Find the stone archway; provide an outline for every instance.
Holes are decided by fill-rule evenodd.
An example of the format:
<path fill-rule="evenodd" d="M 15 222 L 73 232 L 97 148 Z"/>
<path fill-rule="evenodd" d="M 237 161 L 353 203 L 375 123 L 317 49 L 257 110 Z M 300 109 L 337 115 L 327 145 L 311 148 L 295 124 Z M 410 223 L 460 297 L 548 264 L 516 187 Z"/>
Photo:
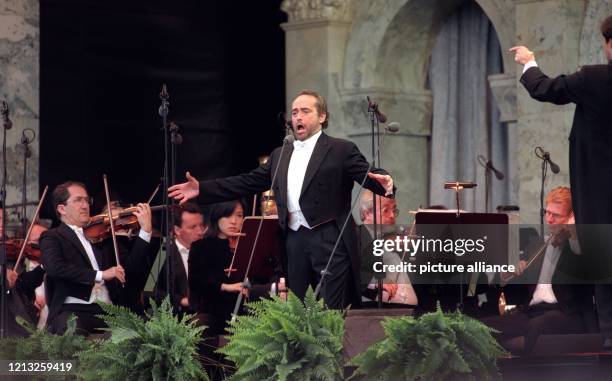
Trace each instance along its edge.
<path fill-rule="evenodd" d="M 468 0 L 398 0 L 394 1 L 375 1 L 355 10 L 351 31 L 348 37 L 341 83 L 340 96 L 345 125 L 353 127 L 344 133 L 359 145 L 364 153 L 370 151 L 369 144 L 371 132 L 363 121 L 363 101 L 366 95 L 376 99 L 392 120 L 402 121 L 401 133 L 390 138 L 383 150 L 382 161 L 384 167 L 393 173 L 398 181 L 400 209 L 404 211 L 426 202 L 429 172 L 427 164 L 429 160 L 428 142 L 431 132 L 432 97 L 426 86 L 428 68 L 432 49 L 439 32 L 449 16 Z M 501 0 L 481 0 L 477 2 L 492 22 L 500 40 L 502 49 L 506 50 L 513 45 L 514 22 L 503 15 L 513 14 L 513 3 Z M 511 56 L 504 54 L 504 67 L 512 69 L 512 73 L 492 76 L 491 81 L 494 93 L 501 105 L 503 121 L 513 121 L 515 117 L 515 74 Z M 403 213 L 404 222 L 408 217 Z"/>

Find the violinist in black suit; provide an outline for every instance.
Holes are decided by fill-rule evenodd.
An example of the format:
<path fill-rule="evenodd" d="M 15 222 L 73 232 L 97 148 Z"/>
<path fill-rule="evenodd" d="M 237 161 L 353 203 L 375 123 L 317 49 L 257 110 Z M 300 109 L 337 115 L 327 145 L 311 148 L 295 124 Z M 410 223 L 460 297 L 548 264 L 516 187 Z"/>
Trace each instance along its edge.
<path fill-rule="evenodd" d="M 59 226 L 44 233 L 41 238 L 42 264 L 47 274 L 46 290 L 49 307 L 47 326 L 50 332 L 60 334 L 65 331 L 68 318 L 73 313 L 77 318 L 77 328 L 79 333 L 86 334 L 96 332 L 98 328 L 104 327 L 103 321 L 96 316 L 104 311 L 95 302 L 112 303 L 122 305 L 127 304 L 123 287 L 129 287 L 130 278 L 137 278 L 137 273 L 147 268 L 150 260 L 147 256 L 152 230 L 150 208 L 148 204 L 138 204 L 135 214 L 141 227 L 138 237 L 129 254 L 124 252 L 119 253 L 121 265 L 116 263 L 112 240 L 107 240 L 99 244 L 90 244 L 83 231 L 83 227 L 89 222 L 91 200 L 84 185 L 80 183 L 71 181 L 59 185 L 53 190 L 52 198 L 56 213 L 61 221 Z"/>
<path fill-rule="evenodd" d="M 571 74 L 550 78 L 541 71 L 536 62 L 534 53 L 524 46 L 518 46 L 511 49 L 515 54 L 515 61 L 524 66 L 521 82 L 532 97 L 537 100 L 562 105 L 572 103 L 576 104 L 572 127 L 569 137 L 569 152 L 570 180 L 573 193 L 573 203 L 578 234 L 584 254 L 584 261 L 589 267 L 588 277 L 596 281 L 612 277 L 612 245 L 609 238 L 612 233 L 612 199 L 609 195 L 612 188 L 612 99 L 612 14 L 603 21 L 601 28 L 603 52 L 608 62 L 607 64 L 583 66 L 579 71 Z M 612 351 L 612 284 L 596 284 L 595 291 L 600 328 L 605 340 L 604 347 Z"/>
<path fill-rule="evenodd" d="M 582 260 L 580 246 L 573 228 L 574 221 L 570 189 L 566 187 L 559 187 L 550 191 L 546 198 L 546 222 L 553 237 L 538 257 L 533 259 L 532 264 L 527 268 L 528 258 L 521 259 L 516 274 L 511 275 L 523 277 L 522 284 L 513 284 L 512 286 L 526 289 L 525 298 L 517 311 L 506 315 L 483 318 L 482 322 L 501 332 L 497 335 L 502 345 L 508 345 L 508 350 L 526 353 L 531 352 L 539 336 L 545 334 L 567 334 L 588 332 L 594 320 L 594 307 L 592 301 L 592 285 L 573 284 L 573 277 Z M 523 345 L 509 344 L 511 339 L 523 337 Z M 510 278 L 511 274 L 502 274 L 502 280 Z M 532 280 L 534 285 L 526 285 Z"/>
<path fill-rule="evenodd" d="M 321 296 L 330 308 L 344 308 L 351 302 L 359 304 L 359 258 L 356 247 L 356 224 L 350 216 L 351 192 L 355 182 L 360 183 L 365 179 L 365 187 L 381 195 L 391 196 L 394 192 L 393 180 L 384 170 L 373 169 L 368 173 L 368 163 L 354 143 L 329 136 L 322 131 L 327 125 L 328 113 L 325 99 L 316 92 L 303 89 L 292 103 L 292 126 L 296 141 L 291 145 L 285 147 L 281 158 L 281 147 L 274 150 L 267 162 L 249 173 L 227 178 L 199 182 L 187 172 L 187 182 L 169 187 L 170 195 L 182 203 L 196 197 L 204 204 L 236 199 L 272 188 L 276 198 L 280 227 L 284 232 L 287 263 L 288 287 L 299 297 L 303 297 L 309 286 L 315 287 L 321 278 L 321 272 L 326 266 L 343 223 L 348 216 L 350 220 L 331 263 L 321 289 Z M 271 180 L 278 165 L 278 172 L 274 185 Z"/>

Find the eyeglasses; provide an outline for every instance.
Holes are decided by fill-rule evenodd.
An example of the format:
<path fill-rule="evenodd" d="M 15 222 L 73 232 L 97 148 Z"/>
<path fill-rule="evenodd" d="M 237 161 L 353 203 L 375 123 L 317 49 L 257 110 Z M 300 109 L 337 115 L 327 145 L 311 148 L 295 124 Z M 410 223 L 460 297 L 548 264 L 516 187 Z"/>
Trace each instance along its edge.
<path fill-rule="evenodd" d="M 547 216 L 549 216 L 555 219 L 559 219 L 569 217 L 566 215 L 561 215 L 553 212 L 549 210 L 545 210 L 546 217 Z"/>
<path fill-rule="evenodd" d="M 88 205 L 92 205 L 93 203 L 93 199 L 91 196 L 85 197 L 80 196 L 72 199 L 70 200 L 69 198 L 68 202 L 75 204 L 87 203 Z"/>
<path fill-rule="evenodd" d="M 395 217 L 399 216 L 400 210 L 396 207 L 392 209 L 387 207 L 383 207 L 381 211 L 383 215 L 384 214 L 388 214 L 392 213 L 394 217 Z"/>

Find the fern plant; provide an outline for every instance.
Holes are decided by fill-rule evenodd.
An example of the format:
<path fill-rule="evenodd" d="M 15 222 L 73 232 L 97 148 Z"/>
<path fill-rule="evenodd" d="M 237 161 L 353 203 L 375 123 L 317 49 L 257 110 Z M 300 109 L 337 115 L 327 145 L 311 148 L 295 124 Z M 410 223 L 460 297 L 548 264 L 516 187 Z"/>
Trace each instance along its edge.
<path fill-rule="evenodd" d="M 35 326 L 18 316 L 16 321 L 27 330 L 31 335 L 27 337 L 11 337 L 0 340 L 0 359 L 5 360 L 28 361 L 77 360 L 77 353 L 87 350 L 91 346 L 91 342 L 87 341 L 84 336 L 76 335 L 76 319 L 73 315 L 68 319 L 66 332 L 62 335 L 58 335 L 50 334 L 43 330 L 37 330 Z M 32 377 L 32 379 L 75 379 L 75 376 L 65 376 L 61 378 L 57 375 Z"/>
<path fill-rule="evenodd" d="M 492 329 L 478 321 L 459 312 L 444 314 L 439 307 L 436 312 L 426 314 L 417 319 L 410 316 L 386 320 L 382 322 L 386 338 L 372 345 L 364 352 L 354 358 L 350 364 L 358 367 L 351 378 L 360 377 L 363 381 L 374 380 L 420 380 L 486 380 L 499 378 L 499 372 L 495 360 L 506 353 L 491 335 Z"/>
<path fill-rule="evenodd" d="M 343 378 L 342 347 L 344 324 L 342 314 L 338 311 L 325 309 L 322 300 L 317 301 L 310 287 L 303 302 L 290 291 L 287 302 L 275 297 L 254 302 L 247 304 L 247 314 L 230 323 L 228 344 L 218 350 L 237 365 L 237 371 L 229 380 L 251 381 L 276 380 L 282 381 L 297 380 L 301 381 L 338 380 Z"/>
<path fill-rule="evenodd" d="M 172 307 L 167 297 L 159 307 L 152 301 L 153 310 L 146 321 L 126 308 L 107 304 L 100 304 L 107 314 L 100 317 L 108 324 L 107 330 L 112 334 L 109 340 L 97 340 L 90 349 L 80 353 L 79 374 L 86 380 L 208 380 L 208 377 L 198 361 L 197 348 L 204 327 L 196 327 L 191 314 L 178 318 L 172 314 Z"/>

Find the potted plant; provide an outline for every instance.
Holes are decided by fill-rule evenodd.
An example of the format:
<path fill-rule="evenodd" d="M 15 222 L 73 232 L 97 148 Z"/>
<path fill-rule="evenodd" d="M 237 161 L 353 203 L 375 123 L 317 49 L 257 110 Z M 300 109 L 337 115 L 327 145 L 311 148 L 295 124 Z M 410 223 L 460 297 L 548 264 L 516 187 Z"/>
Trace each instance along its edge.
<path fill-rule="evenodd" d="M 316 380 L 338 380 L 343 378 L 342 347 L 344 324 L 341 311 L 326 309 L 322 300 L 316 300 L 313 291 L 309 289 L 303 302 L 290 291 L 286 302 L 277 297 L 247 304 L 247 314 L 239 317 L 230 323 L 228 341 L 219 351 L 236 364 L 237 370 L 230 380 L 252 381 L 271 380 L 297 380 L 301 381 Z"/>
<path fill-rule="evenodd" d="M 409 316 L 382 321 L 385 337 L 382 341 L 372 345 L 364 352 L 357 356 L 351 361 L 351 365 L 358 366 L 352 377 L 363 380 L 416 380 L 420 381 L 433 380 L 482 380 L 495 379 L 499 377 L 496 359 L 506 353 L 491 335 L 492 329 L 474 319 L 457 312 L 446 314 L 438 307 L 436 312 L 426 314 L 417 319 Z"/>

